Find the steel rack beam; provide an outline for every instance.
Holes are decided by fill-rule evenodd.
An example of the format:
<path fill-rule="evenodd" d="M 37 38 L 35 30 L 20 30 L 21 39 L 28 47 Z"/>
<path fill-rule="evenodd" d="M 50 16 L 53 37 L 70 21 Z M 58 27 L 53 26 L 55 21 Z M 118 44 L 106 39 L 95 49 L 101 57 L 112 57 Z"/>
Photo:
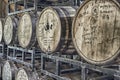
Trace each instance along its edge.
<path fill-rule="evenodd" d="M 5 57 L 5 51 L 6 47 L 5 49 L 5 45 L 6 44 L 2 43 L 0 45 L 0 56 L 1 58 Z"/>
<path fill-rule="evenodd" d="M 82 76 L 82 80 L 86 80 L 87 76 L 87 71 L 88 69 L 94 71 L 105 74 L 111 76 L 113 76 L 117 78 L 120 78 L 120 70 L 113 69 L 109 68 L 103 67 L 98 66 L 86 63 L 84 63 L 81 61 L 74 60 L 66 58 L 64 58 L 56 56 L 50 55 L 44 53 L 42 54 L 41 55 L 41 64 L 42 62 L 41 66 L 42 65 L 41 69 L 42 67 L 41 72 L 46 69 L 44 68 L 45 64 L 45 61 L 43 60 L 48 59 L 49 59 L 57 61 L 71 64 L 77 66 L 81 68 L 81 76 L 82 74 L 81 78 Z M 58 74 L 55 74 L 51 76 L 51 75 L 48 76 L 54 77 L 56 77 L 54 76 Z M 58 71 L 61 71 L 59 69 L 58 67 Z M 58 76 L 60 77 L 59 74 Z"/>
<path fill-rule="evenodd" d="M 33 65 L 29 63 L 19 60 L 15 58 L 7 56 L 9 57 L 6 57 L 10 60 L 17 62 L 21 64 L 23 64 L 29 67 L 32 67 Z"/>
<path fill-rule="evenodd" d="M 8 48 L 17 50 L 26 52 L 31 53 L 33 53 L 33 50 L 25 49 L 24 49 L 20 47 L 8 46 Z"/>
<path fill-rule="evenodd" d="M 72 80 L 70 79 L 65 77 L 61 77 L 52 73 L 48 72 L 49 71 L 43 70 L 41 68 L 41 72 L 46 75 L 54 78 L 58 80 Z"/>
<path fill-rule="evenodd" d="M 33 71 L 35 67 L 35 63 L 36 57 L 35 57 L 36 55 L 38 59 L 38 56 L 40 56 L 40 52 L 39 53 L 35 51 L 35 48 L 31 49 L 32 50 L 28 49 L 24 49 L 20 47 L 8 46 L 7 51 L 7 59 L 10 60 L 11 60 L 18 63 L 23 64 L 23 65 L 28 66 L 32 68 Z M 37 53 L 37 55 L 34 54 Z M 29 61 L 29 62 L 26 61 L 30 60 Z M 28 55 L 30 56 L 25 56 Z M 19 56 L 19 57 L 18 58 L 18 56 Z M 29 58 L 29 59 L 28 60 L 28 58 Z M 38 54 L 39 54 L 39 55 L 38 55 Z"/>
<path fill-rule="evenodd" d="M 34 0 L 33 5 L 32 6 L 34 7 L 27 7 L 27 0 L 12 0 L 14 1 L 8 0 L 7 9 L 8 15 L 13 15 L 25 12 L 33 11 L 37 11 L 37 0 Z M 19 11 L 16 9 L 17 3 L 17 2 L 21 2 L 19 1 L 23 1 L 23 5 L 25 9 Z M 15 4 L 15 8 L 13 12 L 11 12 L 10 7 L 11 4 Z"/>
<path fill-rule="evenodd" d="M 22 10 L 9 13 L 8 14 L 8 15 L 12 15 L 20 13 L 27 12 L 35 10 L 35 8 L 28 8 L 30 9 L 26 9 Z"/>
<path fill-rule="evenodd" d="M 16 0 L 12 1 L 10 0 L 8 1 L 9 3 L 7 4 L 13 4 L 20 1 L 24 1 L 22 0 Z"/>

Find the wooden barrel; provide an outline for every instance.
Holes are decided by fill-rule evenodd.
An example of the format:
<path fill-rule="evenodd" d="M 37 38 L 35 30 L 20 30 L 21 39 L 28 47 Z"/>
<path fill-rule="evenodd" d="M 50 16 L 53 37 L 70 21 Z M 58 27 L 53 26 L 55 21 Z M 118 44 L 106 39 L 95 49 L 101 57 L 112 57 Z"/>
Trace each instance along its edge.
<path fill-rule="evenodd" d="M 24 48 L 30 48 L 34 46 L 32 45 L 34 45 L 36 41 L 35 32 L 35 26 L 36 20 L 35 15 L 27 12 L 23 14 L 19 22 L 18 29 L 18 37 L 19 45 Z"/>
<path fill-rule="evenodd" d="M 63 53 L 74 53 L 75 51 L 75 50 L 72 44 L 71 31 L 72 23 L 71 25 L 74 16 L 76 12 L 77 7 L 63 6 L 64 7 L 58 6 L 60 7 L 48 7 L 46 8 L 42 11 L 37 23 L 36 30 L 36 34 L 38 43 L 40 48 L 43 52 L 50 53 L 59 51 Z"/>
<path fill-rule="evenodd" d="M 23 68 L 19 70 L 18 71 L 18 72 L 16 76 L 16 79 L 14 80 L 34 80 L 32 78 L 32 74 L 30 72 L 29 73 L 27 69 L 23 69 Z"/>
<path fill-rule="evenodd" d="M 16 80 L 55 80 L 53 78 L 46 76 L 44 76 L 38 75 L 37 71 L 33 72 L 28 68 L 23 68 L 19 69 L 19 70 L 16 76 Z"/>
<path fill-rule="evenodd" d="M 14 63 L 10 62 L 11 61 L 6 61 L 3 67 L 2 74 L 2 80 L 15 80 L 15 75 L 17 71 L 17 68 Z"/>
<path fill-rule="evenodd" d="M 12 16 L 7 16 L 5 20 L 4 29 L 3 34 L 5 35 L 3 36 L 5 44 L 10 45 L 8 44 L 12 44 L 16 42 L 16 32 L 18 19 Z"/>
<path fill-rule="evenodd" d="M 0 19 L 0 44 L 3 40 L 3 19 Z"/>
<path fill-rule="evenodd" d="M 20 68 L 18 71 L 17 75 L 16 76 L 16 80 L 43 80 L 45 79 L 40 79 L 36 71 L 34 72 L 29 68 Z"/>
<path fill-rule="evenodd" d="M 86 0 L 81 6 L 76 14 L 75 18 L 73 22 L 72 33 L 72 38 L 76 49 L 80 56 L 81 56 L 87 61 L 93 64 L 101 65 L 106 64 L 110 62 L 117 57 L 120 52 L 120 7 L 119 3 L 115 0 Z"/>

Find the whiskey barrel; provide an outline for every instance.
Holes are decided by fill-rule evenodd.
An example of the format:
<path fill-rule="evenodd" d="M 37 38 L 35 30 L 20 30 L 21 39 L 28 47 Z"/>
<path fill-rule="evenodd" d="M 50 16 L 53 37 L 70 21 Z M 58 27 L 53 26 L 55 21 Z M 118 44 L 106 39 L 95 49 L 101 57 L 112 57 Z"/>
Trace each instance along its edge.
<path fill-rule="evenodd" d="M 15 80 L 15 75 L 17 71 L 17 68 L 13 62 L 7 61 L 6 61 L 3 67 L 2 74 L 2 80 Z"/>
<path fill-rule="evenodd" d="M 35 80 L 33 79 L 32 78 L 32 74 L 26 69 L 22 69 L 24 68 L 20 69 L 19 68 L 17 75 L 16 76 L 16 80 Z"/>
<path fill-rule="evenodd" d="M 2 80 L 2 70 L 5 60 L 1 59 L 0 60 L 0 80 Z"/>
<path fill-rule="evenodd" d="M 5 18 L 5 17 L 7 14 L 7 7 L 6 3 L 2 0 L 0 0 L 0 18 Z"/>
<path fill-rule="evenodd" d="M 0 19 L 0 44 L 2 42 L 3 38 L 3 19 Z"/>
<path fill-rule="evenodd" d="M 82 57 L 87 61 L 93 64 L 101 65 L 106 64 L 110 62 L 116 58 L 119 55 L 120 51 L 120 7 L 119 3 L 115 0 L 86 0 L 81 6 L 78 10 L 78 12 L 77 12 L 73 22 L 72 32 L 72 36 L 73 42 L 77 51 L 81 57 Z"/>
<path fill-rule="evenodd" d="M 20 68 L 16 76 L 16 80 L 54 80 L 54 79 L 47 76 L 44 76 L 44 77 L 40 75 L 39 76 L 37 71 L 32 72 L 29 68 Z"/>
<path fill-rule="evenodd" d="M 18 71 L 18 72 L 16 76 L 16 80 L 45 80 L 43 79 L 38 78 L 40 77 L 36 71 L 33 72 L 30 68 L 20 68 Z M 47 80 L 48 80 L 48 79 L 47 78 Z"/>
<path fill-rule="evenodd" d="M 46 53 L 51 53 L 60 51 L 62 53 L 74 53 L 75 51 L 75 50 L 72 44 L 71 31 L 72 23 L 71 25 L 74 16 L 76 12 L 77 7 L 63 6 L 64 7 L 58 6 L 60 7 L 48 7 L 46 8 L 42 11 L 37 23 L 36 30 L 36 35 L 39 46 L 41 50 L 42 51 Z"/>
<path fill-rule="evenodd" d="M 3 36 L 5 44 L 7 45 L 14 44 L 16 41 L 16 32 L 18 19 L 12 16 L 7 16 L 5 20 L 4 28 L 3 32 L 4 36 Z"/>
<path fill-rule="evenodd" d="M 30 48 L 34 46 L 32 45 L 34 45 L 36 41 L 35 32 L 35 28 L 36 20 L 35 15 L 27 12 L 23 14 L 19 22 L 18 29 L 18 37 L 19 45 L 24 48 Z"/>

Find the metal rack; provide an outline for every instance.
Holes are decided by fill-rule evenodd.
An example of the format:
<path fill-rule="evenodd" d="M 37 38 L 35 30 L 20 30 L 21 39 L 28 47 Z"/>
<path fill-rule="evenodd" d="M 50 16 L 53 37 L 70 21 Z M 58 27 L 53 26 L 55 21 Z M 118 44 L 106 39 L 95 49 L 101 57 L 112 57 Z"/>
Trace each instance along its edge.
<path fill-rule="evenodd" d="M 64 0 L 66 1 L 62 0 L 57 0 L 59 1 L 53 4 L 52 2 L 51 4 L 47 2 L 49 1 L 45 0 L 41 1 L 43 0 L 8 0 L 7 9 L 8 16 L 9 15 L 13 15 L 25 12 L 34 11 L 35 11 L 36 14 L 38 10 L 40 11 L 44 8 L 48 6 L 78 6 L 85 0 Z M 21 5 L 25 8 L 22 10 L 17 10 L 17 5 Z M 11 4 L 14 4 L 15 9 L 13 10 L 15 11 L 11 12 L 10 7 Z M 21 4 L 17 4 L 20 2 L 21 2 Z M 27 2 L 30 1 L 32 2 Z"/>
<path fill-rule="evenodd" d="M 84 63 L 84 62 L 71 59 L 61 57 L 57 56 L 50 55 L 46 54 L 42 53 L 44 54 L 41 54 L 41 73 L 42 73 L 49 76 L 54 78 L 58 80 L 70 80 L 70 79 L 63 77 L 61 77 L 61 74 L 66 73 L 72 73 L 77 71 L 81 71 L 81 80 L 87 80 L 88 75 L 87 73 L 89 70 L 96 71 L 96 72 L 104 74 L 103 76 L 97 77 L 93 79 L 88 79 L 91 80 L 107 80 L 105 79 L 110 80 L 113 78 L 116 78 L 114 79 L 119 80 L 120 78 L 120 69 L 108 68 L 108 66 L 98 66 L 87 63 Z M 46 59 L 49 59 L 55 61 L 56 65 L 56 72 L 54 73 L 52 73 L 45 69 L 46 61 Z M 61 67 L 61 63 L 66 63 L 76 66 L 76 68 L 64 70 L 61 70 L 60 65 Z M 120 66 L 120 65 L 115 65 L 119 68 Z M 114 65 L 113 66 L 114 68 Z"/>
<path fill-rule="evenodd" d="M 33 71 L 35 67 L 35 61 L 36 59 L 40 59 L 40 53 L 38 50 L 37 52 L 35 48 L 29 49 L 24 49 L 20 47 L 8 46 L 7 51 L 7 58 L 8 60 L 12 60 L 13 61 L 24 65 L 32 68 Z M 27 56 L 28 55 L 30 56 Z"/>
<path fill-rule="evenodd" d="M 32 4 L 31 3 L 32 7 L 28 7 L 27 4 L 27 0 L 12 0 L 8 0 L 7 9 L 8 15 L 12 15 L 20 13 L 25 12 L 36 10 L 37 12 L 37 0 L 32 0 L 35 2 L 31 2 Z M 24 6 L 24 9 L 19 11 L 17 10 L 17 6 L 18 4 L 16 3 L 20 2 L 21 1 L 23 6 Z M 15 10 L 14 8 L 14 12 L 11 12 L 10 7 L 11 4 L 14 4 Z"/>
<path fill-rule="evenodd" d="M 5 53 L 5 48 L 6 50 L 4 43 L 2 44 L 1 42 L 0 47 L 0 57 L 3 57 Z"/>
<path fill-rule="evenodd" d="M 109 80 L 114 79 L 119 80 L 120 78 L 120 65 L 103 66 L 99 66 L 90 64 L 85 62 L 72 59 L 72 57 L 68 58 L 64 58 L 64 57 L 59 54 L 61 53 L 55 53 L 51 55 L 52 54 L 40 53 L 42 52 L 38 51 L 34 48 L 30 49 L 31 50 L 27 49 L 24 49 L 20 47 L 12 46 L 8 46 L 7 49 L 7 59 L 22 64 L 26 66 L 31 67 L 32 70 L 34 71 L 36 67 L 35 65 L 35 63 L 36 65 L 35 60 L 38 60 L 40 62 L 41 66 L 39 66 L 41 73 L 41 74 L 52 77 L 53 78 L 59 80 L 72 80 L 66 77 L 60 76 L 63 74 L 79 72 L 81 73 L 81 80 L 89 80 L 88 79 L 88 74 L 89 70 L 92 71 L 103 74 L 102 76 L 91 79 L 89 79 L 90 80 L 107 80 L 105 79 Z M 49 71 L 49 70 L 46 69 L 47 62 L 53 62 L 55 64 L 55 68 L 53 69 L 55 69 L 54 73 Z M 65 65 L 63 64 L 71 66 L 70 68 L 66 69 L 61 68 L 62 65 Z M 30 56 L 25 56 L 28 54 L 30 54 Z M 117 67 L 117 69 L 115 68 L 110 68 L 113 67 Z M 70 56 L 72 56 L 71 54 Z"/>
<path fill-rule="evenodd" d="M 89 70 L 95 71 L 99 73 L 102 73 L 103 75 L 103 76 L 95 78 L 94 80 L 103 80 L 107 78 L 108 79 L 112 77 L 113 78 L 117 78 L 115 79 L 120 80 L 120 65 L 116 65 L 119 69 L 108 68 L 108 65 L 107 67 L 105 66 L 100 66 L 94 65 L 87 63 L 86 63 L 82 61 L 73 60 L 73 59 L 64 58 L 58 55 L 52 55 L 39 52 L 41 51 L 36 51 L 36 49 L 35 48 L 29 49 L 24 49 L 20 47 L 12 46 L 8 46 L 7 49 L 7 59 L 11 60 L 18 63 L 22 64 L 26 66 L 28 66 L 32 68 L 33 71 L 35 67 L 35 62 L 36 58 L 40 58 L 37 60 L 41 61 L 41 73 L 45 75 L 47 75 L 54 78 L 58 80 L 70 80 L 69 78 L 63 77 L 62 78 L 61 74 L 72 73 L 79 71 L 81 72 L 81 80 L 87 80 L 88 74 L 87 74 Z M 27 0 L 7 0 L 9 1 L 7 6 L 8 15 L 12 15 L 24 12 L 33 11 L 37 11 L 37 0 L 32 0 L 34 1 L 32 7 L 28 7 L 27 4 Z M 56 69 L 55 73 L 52 73 L 47 70 L 46 69 L 46 62 L 48 59 L 52 62 L 56 63 L 55 64 L 55 71 Z M 21 2 L 19 1 L 23 1 L 23 5 L 25 9 L 18 11 L 16 8 L 17 4 L 18 6 L 17 2 Z M 4 44 L 0 44 L 0 57 L 2 57 L 5 52 L 5 48 Z M 70 69 L 66 69 L 62 70 L 61 67 L 62 63 L 67 63 L 65 64 L 71 65 L 71 68 Z M 15 8 L 14 12 L 11 12 L 9 8 L 10 5 L 14 3 L 15 4 Z M 74 5 L 78 5 L 81 3 L 77 3 L 81 1 L 82 0 L 74 0 Z M 29 54 L 29 57 L 25 55 Z M 27 61 L 29 60 L 30 62 Z M 94 79 L 89 79 L 92 80 Z M 113 66 L 114 68 L 114 65 Z M 73 67 L 74 66 L 76 67 Z"/>

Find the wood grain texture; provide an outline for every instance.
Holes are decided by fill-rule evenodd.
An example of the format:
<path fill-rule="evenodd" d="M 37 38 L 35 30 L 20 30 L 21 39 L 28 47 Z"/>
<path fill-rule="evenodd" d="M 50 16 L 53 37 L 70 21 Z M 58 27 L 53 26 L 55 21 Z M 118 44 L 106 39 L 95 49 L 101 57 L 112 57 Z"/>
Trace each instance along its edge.
<path fill-rule="evenodd" d="M 67 6 L 69 7 L 48 7 L 46 8 L 42 11 L 37 24 L 36 29 L 37 40 L 39 44 L 40 48 L 43 52 L 48 52 L 50 53 L 60 51 L 62 53 L 73 53 L 75 50 L 72 44 L 71 31 L 71 26 L 72 20 L 76 12 L 76 8 L 71 7 Z M 72 51 L 69 51 L 70 50 Z"/>
<path fill-rule="evenodd" d="M 88 0 L 84 2 L 84 3 L 79 9 L 74 20 L 73 25 L 73 30 L 72 32 L 73 36 L 73 40 L 76 48 L 78 52 L 86 61 L 96 64 L 103 64 L 109 62 L 119 54 L 120 50 L 120 15 L 120 5 L 114 0 Z"/>
<path fill-rule="evenodd" d="M 27 12 L 23 14 L 19 22 L 18 27 L 18 34 L 17 32 L 18 37 L 19 45 L 24 48 L 28 48 L 33 47 L 34 43 L 35 45 L 36 39 L 35 32 L 35 28 L 36 24 L 35 26 L 36 20 L 36 19 L 34 15 L 35 14 L 31 14 Z"/>
<path fill-rule="evenodd" d="M 6 61 L 3 67 L 2 74 L 2 80 L 15 80 L 15 75 L 17 71 L 17 68 L 14 63 L 7 61 Z"/>
<path fill-rule="evenodd" d="M 19 24 L 20 24 L 18 28 L 18 36 L 19 44 L 23 47 L 27 46 L 29 43 L 31 38 L 32 32 L 32 23 L 31 18 L 29 14 L 24 14 L 21 19 Z"/>
<path fill-rule="evenodd" d="M 3 33 L 4 35 L 3 36 L 5 44 L 9 45 L 10 44 L 16 43 L 16 32 L 18 19 L 13 16 L 7 16 L 5 19 L 4 28 Z"/>

